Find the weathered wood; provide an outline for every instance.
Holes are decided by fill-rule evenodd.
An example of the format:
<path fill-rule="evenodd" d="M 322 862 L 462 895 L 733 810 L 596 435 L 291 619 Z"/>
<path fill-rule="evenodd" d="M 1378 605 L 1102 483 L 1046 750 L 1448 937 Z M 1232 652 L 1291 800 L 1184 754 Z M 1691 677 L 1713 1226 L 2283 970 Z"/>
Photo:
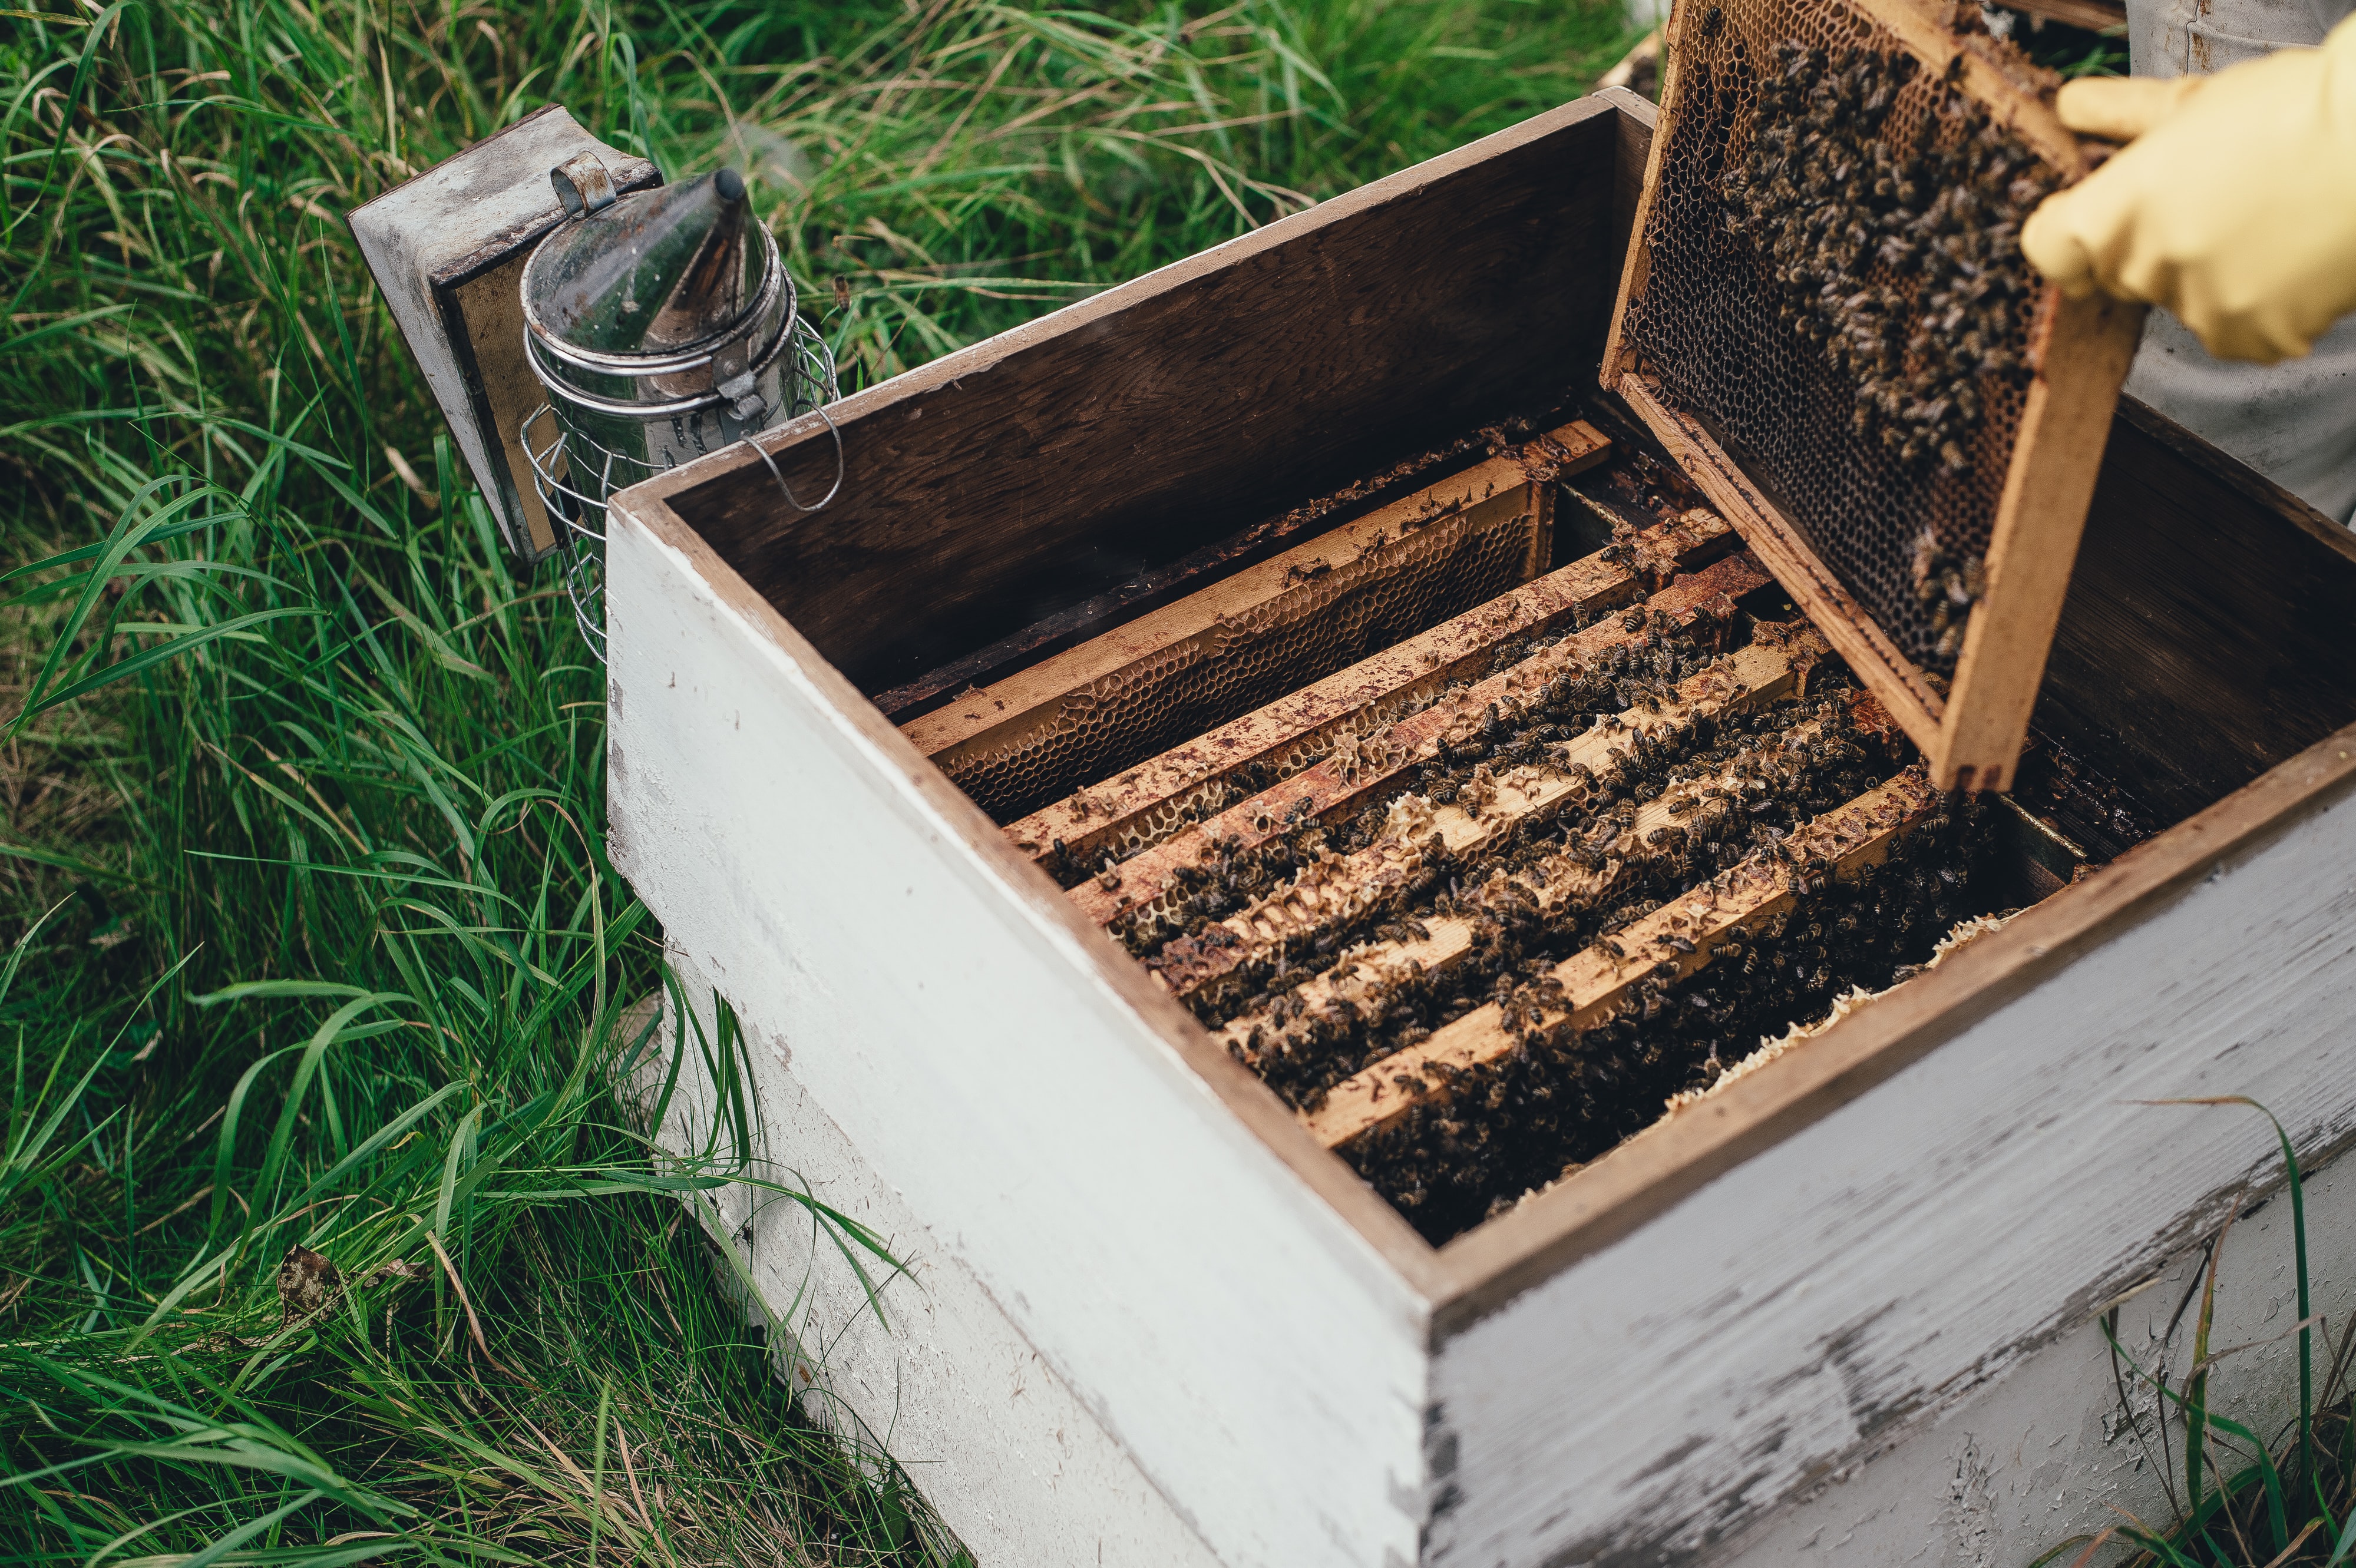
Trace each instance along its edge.
<path fill-rule="evenodd" d="M 2064 599 L 2121 386 L 2140 340 L 2146 309 L 2101 295 L 2072 302 L 2048 290 L 2048 325 L 2039 338 L 2036 366 L 1985 560 L 1985 593 L 1968 619 L 1952 691 L 1928 758 L 1933 777 L 1944 788 L 1993 791 L 2009 790 Z"/>
<path fill-rule="evenodd" d="M 524 421 L 549 400 L 527 360 L 520 279 L 532 247 L 522 246 L 508 261 L 442 293 L 445 318 L 454 327 L 453 345 L 483 421 L 483 431 L 510 482 L 500 492 L 500 515 L 519 518 L 517 553 L 535 561 L 553 554 L 562 541 L 562 520 L 552 517 L 539 490 L 527 444 L 528 436 L 546 444 L 555 437 L 552 422 L 544 421 L 527 433 Z M 557 477 L 564 477 L 563 457 L 555 458 Z"/>
<path fill-rule="evenodd" d="M 1301 773 L 1346 736 L 1369 734 L 1419 709 L 1452 681 L 1473 678 L 1504 642 L 1547 634 L 1569 621 L 1628 603 L 1649 588 L 1660 589 L 1679 570 L 1704 565 L 1735 546 L 1731 529 L 1715 515 L 1698 511 L 1635 536 L 1633 560 L 1624 565 L 1600 553 L 1585 557 L 1288 696 L 1007 826 L 1008 838 L 1035 858 L 1053 856 L 1059 842 L 1070 860 L 1087 867 L 1161 841 L 1227 802 L 1238 773 L 1272 770 L 1280 781 Z"/>
<path fill-rule="evenodd" d="M 1552 975 L 1563 986 L 1563 1006 L 1542 1009 L 1533 1020 L 1541 1027 L 1562 1020 L 1581 1030 L 1606 1020 L 1641 981 L 1680 978 L 1708 965 L 1717 946 L 1741 936 L 1794 904 L 1793 874 L 1764 855 L 1754 855 L 1731 870 L 1557 965 Z M 1385 1059 L 1333 1088 L 1306 1120 L 1313 1135 L 1328 1147 L 1340 1147 L 1445 1093 L 1455 1074 L 1499 1059 L 1517 1049 L 1518 1036 L 1506 1027 L 1500 1004 L 1489 1003 L 1436 1031 L 1428 1040 Z M 1887 858 L 1897 839 L 1937 805 L 1938 796 L 1917 766 L 1795 831 L 1787 843 L 1794 856 L 1827 863 L 1844 879 Z"/>
<path fill-rule="evenodd" d="M 2257 474 L 2130 398 L 2116 416 L 2032 723 L 2131 789 L 2155 827 L 2179 822 L 2356 719 L 2356 656 L 2350 651 L 2347 627 L 2356 624 L 2356 535 Z"/>
<path fill-rule="evenodd" d="M 1459 613 L 1543 571 L 1553 533 L 1553 485 L 1530 479 L 1517 457 L 1494 459 L 1298 546 L 904 726 L 913 742 L 997 817 L 1019 815 L 1344 667 L 1440 617 Z M 1605 449 L 1597 436 L 1580 455 L 1591 462 Z"/>
<path fill-rule="evenodd" d="M 616 503 L 613 838 L 617 858 L 692 974 L 708 976 L 745 1020 L 748 1065 L 765 1104 L 786 1106 L 757 1169 L 782 1179 L 808 1156 L 793 1129 L 838 1130 L 888 1199 L 825 1176 L 800 1185 L 890 1232 L 926 1284 L 905 1357 L 984 1365 L 952 1320 L 977 1299 L 1001 1317 L 988 1368 L 1018 1370 L 978 1390 L 966 1376 L 901 1383 L 889 1347 L 828 1370 L 845 1405 L 881 1426 L 905 1403 L 943 1390 L 940 1449 L 919 1454 L 918 1481 L 1017 1562 L 1080 1568 L 1098 1560 L 1056 1503 L 1075 1477 L 1093 1489 L 1116 1484 L 1059 1424 L 1069 1413 L 1100 1424 L 1214 1557 L 1310 1565 L 1381 1562 L 1701 1563 L 1835 1476 L 1827 1508 L 1862 1513 L 1893 1497 L 1911 1434 L 1992 1380 L 2026 1390 L 2050 1363 L 2029 1360 L 2271 1178 L 2271 1134 L 2217 1132 L 2228 1113 L 2184 1112 L 2197 1132 L 2132 1102 L 2250 1090 L 2284 1114 L 2302 1152 L 2356 1133 L 2346 1051 L 2356 730 L 2268 773 L 2246 794 L 2066 889 L 1955 958 L 1436 1253 L 1084 917 L 759 594 L 661 504 Z M 2277 762 L 2300 730 L 2355 696 L 2341 631 L 2356 613 L 2343 547 L 2263 481 L 2122 411 L 2037 721 L 2111 766 L 2145 770 L 2177 816 Z M 1192 418 L 1212 428 L 1176 484 L 1246 496 L 1282 456 L 1222 405 L 1136 393 L 1137 379 L 1095 405 L 1094 456 L 1149 446 Z M 960 450 L 979 488 L 1016 512 L 993 529 L 1047 528 L 1052 551 L 1109 549 L 1122 539 L 1117 513 L 1058 533 L 1049 483 L 1000 471 L 986 421 Z M 873 602 L 921 613 L 936 560 L 887 532 L 862 563 L 845 535 L 798 594 L 822 601 L 837 572 L 874 568 Z M 868 394 L 867 435 L 893 442 L 947 410 L 948 380 L 916 376 Z M 1343 362 L 1331 398 L 1309 379 L 1282 387 L 1287 429 L 1364 415 Z M 755 1275 L 782 1309 L 801 1277 L 770 1250 L 778 1204 L 755 1242 Z M 1024 1456 L 1003 1492 L 960 1488 L 969 1449 Z M 1505 307 L 1437 282 L 1432 318 Z M 2035 1431 L 2093 1428 L 2083 1405 L 2040 1405 Z M 1040 446 L 1021 426 L 1005 464 L 1038 465 Z M 1295 296 L 1303 312 L 1355 309 L 1350 294 Z M 1416 204 L 1383 244 L 1419 243 Z M 980 594 L 1022 586 L 1003 560 Z M 1636 120 L 1616 116 L 1620 146 L 1641 145 Z"/>
<path fill-rule="evenodd" d="M 1349 856 L 1335 856 L 1304 868 L 1290 882 L 1199 935 L 1173 941 L 1147 961 L 1148 968 L 1177 995 L 1188 997 L 1247 965 L 1270 964 L 1296 945 L 1361 923 L 1423 872 L 1435 848 L 1459 860 L 1503 841 L 1525 827 L 1615 789 L 1632 733 L 1655 739 L 1685 732 L 1702 720 L 1777 699 L 1792 689 L 1800 663 L 1783 646 L 1756 643 L 1726 656 L 1678 685 L 1674 698 L 1628 710 L 1552 749 L 1548 763 L 1520 766 L 1489 781 L 1483 798 L 1435 805 L 1419 796 L 1420 809 L 1395 810 L 1381 841 Z"/>
<path fill-rule="evenodd" d="M 1751 777 L 1756 760 L 1745 757 L 1671 786 L 1656 799 L 1638 806 L 1624 827 L 1615 821 L 1591 848 L 1611 851 L 1601 866 L 1592 869 L 1569 854 L 1547 855 L 1522 872 L 1495 868 L 1487 882 L 1467 890 L 1460 902 L 1474 912 L 1436 913 L 1420 921 L 1421 933 L 1369 942 L 1345 952 L 1332 968 L 1290 991 L 1289 1019 L 1279 1022 L 1269 1009 L 1239 1016 L 1221 1028 L 1215 1038 L 1247 1062 L 1258 1061 L 1267 1051 L 1298 1040 L 1335 1003 L 1353 1003 L 1405 976 L 1438 980 L 1448 976 L 1474 948 L 1482 912 L 1512 904 L 1542 912 L 1551 920 L 1598 907 L 1620 893 L 1632 869 L 1670 853 L 1646 842 L 1651 836 L 1671 828 L 1689 830 L 1726 821 L 1730 810 L 1723 800 L 1704 796 L 1706 789 L 1733 790 Z M 1786 747 L 1822 733 L 1822 721 L 1808 720 L 1783 733 Z"/>
<path fill-rule="evenodd" d="M 787 517 L 765 463 L 737 448 L 651 483 L 844 672 L 870 691 L 893 687 L 1250 524 L 1500 417 L 1551 405 L 1601 331 L 1608 304 L 1591 284 L 1608 252 L 1618 117 L 1610 101 L 1581 100 L 1001 335 L 832 405 L 845 462 L 841 496 L 820 514 Z M 814 415 L 758 438 L 798 494 L 823 494 L 836 478 L 836 443 Z M 907 613 L 921 583 L 923 614 Z"/>
<path fill-rule="evenodd" d="M 595 154 L 611 171 L 617 192 L 629 193 L 660 185 L 656 165 L 606 146 L 584 132 L 559 105 L 550 103 L 348 213 L 354 237 L 512 551 L 535 560 L 556 549 L 559 532 L 539 498 L 519 436 L 521 417 L 544 401 L 526 358 L 518 281 L 528 253 L 565 218 L 548 176 L 555 165 L 584 152 Z"/>
<path fill-rule="evenodd" d="M 1297 775 L 1123 861 L 1110 887 L 1089 880 L 1068 894 L 1087 918 L 1106 926 L 1162 898 L 1178 868 L 1200 864 L 1215 840 L 1249 848 L 1305 819 L 1328 820 L 1359 808 L 1377 793 L 1388 789 L 1406 769 L 1436 754 L 1440 738 L 1464 714 L 1481 712 L 1490 701 L 1508 700 L 1630 635 L 1611 623 L 1577 635 L 1382 731 L 1348 755 L 1322 760 Z M 1648 611 L 1692 619 L 1766 584 L 1767 575 L 1746 555 L 1736 555 L 1675 581 L 1645 602 Z"/>
<path fill-rule="evenodd" d="M 1626 240 L 1601 358 L 1600 384 L 1614 391 L 1642 369 L 1624 332 L 1629 313 L 1643 293 L 1650 273 L 1650 250 L 1646 236 L 1675 120 L 1680 43 L 1691 5 L 1673 6 L 1662 28 L 1661 58 L 1658 69 L 1659 103 L 1622 117 L 1622 133 L 1618 146 L 1620 176 L 1615 195 L 1615 218 L 1624 214 L 1625 227 L 1614 225 Z M 1626 180 L 1632 165 L 1642 168 L 1641 180 L 1632 192 Z M 1641 165 L 1636 156 L 1640 139 L 1634 121 L 1641 120 Z"/>
<path fill-rule="evenodd" d="M 789 1054 L 794 1080 L 936 1235 L 954 1236 L 981 1288 L 1013 1316 L 1039 1363 L 1080 1390 L 1094 1418 L 1167 1402 L 1170 1422 L 1108 1419 L 1141 1469 L 1223 1561 L 1412 1560 L 1419 1509 L 1388 1483 L 1416 1465 L 1425 1246 L 1385 1203 L 1308 1139 L 1285 1106 L 1108 941 L 759 595 L 660 503 L 616 497 L 609 539 L 613 735 L 608 755 L 617 863 L 663 915 L 666 942 L 719 984 L 747 1026 L 748 1070 L 774 1094 Z M 1256 1499 L 1234 1497 L 1231 1453 L 1198 1442 L 1204 1422 L 1275 1431 L 1296 1417 L 1293 1378 L 1320 1363 L 1313 1378 L 1348 1383 L 1319 1435 L 1287 1459 L 1254 1465 Z M 1196 1354 L 1202 1331 L 1250 1339 L 1268 1311 L 1258 1281 L 1334 1301 L 1325 1348 L 1256 1343 L 1233 1358 Z M 1047 1475 L 1070 1453 L 1016 1387 L 995 1391 L 982 1420 L 1028 1445 Z M 1033 1537 L 1014 1562 L 1087 1568 L 1097 1543 L 1059 1534 Z M 1014 1117 L 970 1115 L 1015 1079 L 1041 1089 Z M 888 1425 L 895 1391 L 884 1388 L 859 1406 Z M 1091 1312 L 1079 1299 L 1109 1278 L 1130 1283 Z M 782 1172 L 797 1153 L 771 1144 L 759 1168 Z M 1238 1272 L 1203 1271 L 1194 1260 L 1217 1249 Z M 1051 1488 L 1023 1511 L 1053 1518 Z"/>

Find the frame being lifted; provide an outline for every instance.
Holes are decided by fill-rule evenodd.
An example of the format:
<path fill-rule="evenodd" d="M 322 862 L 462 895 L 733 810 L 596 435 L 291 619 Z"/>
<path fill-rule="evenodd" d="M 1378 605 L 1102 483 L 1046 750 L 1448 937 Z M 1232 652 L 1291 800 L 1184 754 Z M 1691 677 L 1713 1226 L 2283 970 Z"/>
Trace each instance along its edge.
<path fill-rule="evenodd" d="M 1676 152 L 1683 95 L 1692 91 L 1687 49 L 1724 27 L 1725 12 L 1679 0 L 1667 25 L 1663 98 L 1601 368 L 1601 384 L 1625 399 L 1922 751 L 1938 789 L 2010 789 L 2062 609 L 2120 388 L 2140 336 L 2144 310 L 2099 296 L 2076 302 L 2044 285 L 2023 357 L 2031 374 L 1984 560 L 1984 588 L 1965 628 L 1952 684 L 1921 667 L 1869 613 L 1776 498 L 1697 415 L 1679 407 L 1646 367 L 1627 326 L 1653 273 L 1665 165 Z M 2089 172 L 2088 155 L 2036 91 L 1994 55 L 1901 0 L 1815 0 L 1815 7 L 1847 13 L 1879 41 L 1912 56 L 1925 75 L 1952 82 L 2069 183 Z M 1783 0 L 1767 7 L 1780 20 L 1800 5 Z"/>

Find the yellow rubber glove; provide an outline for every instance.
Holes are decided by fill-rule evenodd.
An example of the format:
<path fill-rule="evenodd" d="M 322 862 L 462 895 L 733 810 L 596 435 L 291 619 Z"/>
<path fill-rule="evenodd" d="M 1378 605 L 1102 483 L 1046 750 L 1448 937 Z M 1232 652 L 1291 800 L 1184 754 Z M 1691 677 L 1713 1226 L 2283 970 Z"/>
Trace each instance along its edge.
<path fill-rule="evenodd" d="M 2046 199 L 2023 226 L 2019 243 L 2028 260 L 2073 298 L 2101 291 L 2170 309 L 2216 357 L 2269 364 L 2307 354 L 2319 336 L 2356 305 L 2356 16 L 2337 25 L 2319 48 L 2289 48 L 2208 76 L 2176 79 L 2085 79 L 2064 85 L 2056 104 L 2061 119 L 2073 131 L 2132 143 L 2083 181 Z"/>

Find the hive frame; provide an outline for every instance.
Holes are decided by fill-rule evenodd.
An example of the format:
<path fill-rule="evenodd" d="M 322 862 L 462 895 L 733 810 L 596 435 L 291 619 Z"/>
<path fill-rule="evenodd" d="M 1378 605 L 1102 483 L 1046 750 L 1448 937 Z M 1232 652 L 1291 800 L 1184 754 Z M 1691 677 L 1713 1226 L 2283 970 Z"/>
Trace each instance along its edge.
<path fill-rule="evenodd" d="M 2049 284 L 2040 304 L 2029 353 L 2032 379 L 1984 560 L 1985 590 L 1967 624 L 1954 675 L 1945 692 L 1882 631 L 1764 489 L 1753 482 L 1698 419 L 1667 403 L 1624 335 L 1628 311 L 1650 275 L 1647 228 L 1679 109 L 1680 50 L 1693 0 L 1677 0 L 1666 27 L 1660 124 L 1652 141 L 1602 363 L 1601 385 L 1621 394 L 1922 751 L 1936 788 L 1999 791 L 2010 788 L 2060 614 L 2121 387 L 2141 336 L 2145 308 L 2098 296 L 2072 301 Z M 1962 60 L 1958 85 L 2070 179 L 2090 167 L 2083 149 L 2043 101 L 1905 0 L 1845 0 L 1937 75 Z"/>

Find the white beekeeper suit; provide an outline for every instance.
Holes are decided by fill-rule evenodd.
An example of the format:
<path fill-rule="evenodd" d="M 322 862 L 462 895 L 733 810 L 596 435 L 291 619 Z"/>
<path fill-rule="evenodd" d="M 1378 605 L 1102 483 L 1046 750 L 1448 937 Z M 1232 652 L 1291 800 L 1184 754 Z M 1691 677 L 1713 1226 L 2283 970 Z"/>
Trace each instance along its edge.
<path fill-rule="evenodd" d="M 2344 525 L 2356 514 L 2356 317 L 2343 318 L 2322 336 L 2308 357 L 2265 367 L 2214 358 L 2174 315 L 2155 310 L 2126 389 L 2272 478 Z M 2319 47 L 2333 25 L 2349 15 L 2356 0 L 2128 0 L 2128 35 L 2133 75 L 2163 78 L 2204 74 L 2291 46 Z"/>

